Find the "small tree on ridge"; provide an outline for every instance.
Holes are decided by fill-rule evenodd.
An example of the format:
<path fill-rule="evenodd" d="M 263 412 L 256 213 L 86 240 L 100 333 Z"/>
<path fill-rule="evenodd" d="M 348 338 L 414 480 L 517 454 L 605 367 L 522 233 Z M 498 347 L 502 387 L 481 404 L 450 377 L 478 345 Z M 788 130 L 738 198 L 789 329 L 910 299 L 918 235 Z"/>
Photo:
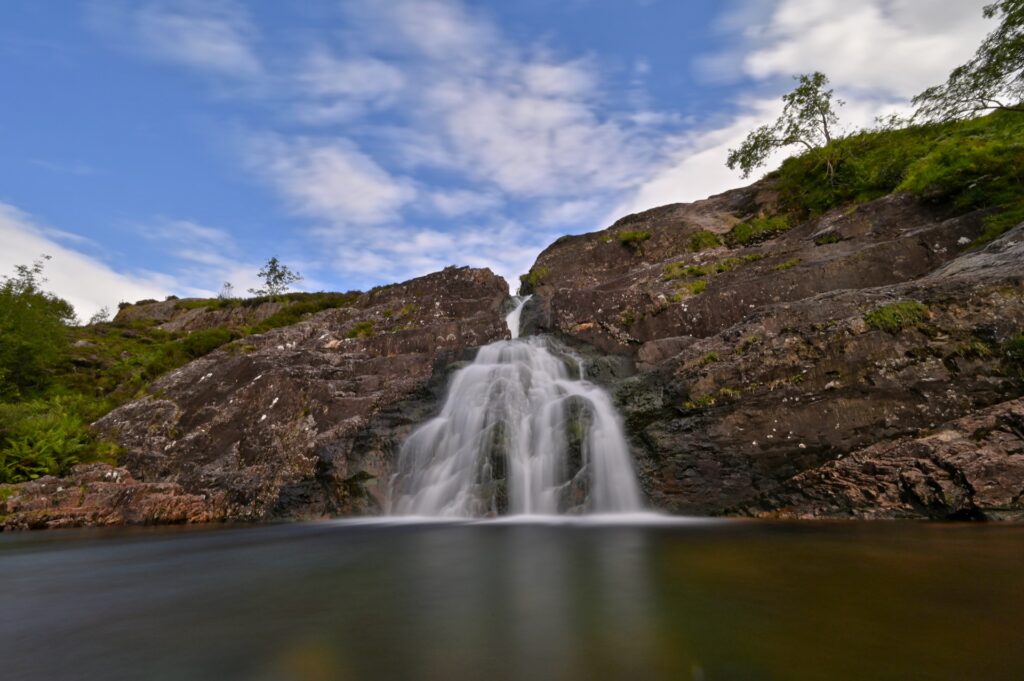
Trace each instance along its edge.
<path fill-rule="evenodd" d="M 730 169 L 740 168 L 743 178 L 747 178 L 755 168 L 762 166 L 774 151 L 794 145 L 801 145 L 809 152 L 830 143 L 834 137 L 839 120 L 834 108 L 844 105 L 844 101 L 834 98 L 833 90 L 824 88 L 830 83 L 822 72 L 794 76 L 799 86 L 782 98 L 785 104 L 782 115 L 772 123 L 764 125 L 752 131 L 738 148 L 729 150 L 727 165 Z"/>
<path fill-rule="evenodd" d="M 249 293 L 258 296 L 277 296 L 287 292 L 290 285 L 302 280 L 302 275 L 283 264 L 275 257 L 271 257 L 257 274 L 263 279 L 264 287 L 256 289 L 249 289 Z"/>

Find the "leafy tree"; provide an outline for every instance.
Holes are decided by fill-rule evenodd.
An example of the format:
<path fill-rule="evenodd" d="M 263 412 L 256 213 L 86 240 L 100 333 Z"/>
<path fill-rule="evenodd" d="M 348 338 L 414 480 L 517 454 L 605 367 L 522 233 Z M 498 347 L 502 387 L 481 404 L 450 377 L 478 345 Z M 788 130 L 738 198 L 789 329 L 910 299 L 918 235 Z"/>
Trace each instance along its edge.
<path fill-rule="evenodd" d="M 67 356 L 67 326 L 76 321 L 74 310 L 68 302 L 41 289 L 46 279 L 41 275 L 48 255 L 30 265 L 16 265 L 14 276 L 3 276 L 0 285 L 0 398 L 15 398 L 44 386 L 49 375 Z"/>
<path fill-rule="evenodd" d="M 1000 0 L 986 6 L 983 11 L 985 18 L 1001 17 L 1001 24 L 986 37 L 971 60 L 953 70 L 945 84 L 930 87 L 913 99 L 917 117 L 926 121 L 948 121 L 972 117 L 984 111 L 1000 109 L 1024 113 L 1024 0 Z"/>
<path fill-rule="evenodd" d="M 291 284 L 300 281 L 303 277 L 297 272 L 292 271 L 289 267 L 280 263 L 276 257 L 271 257 L 257 275 L 263 279 L 264 287 L 257 289 L 249 289 L 250 293 L 256 296 L 277 296 L 286 292 Z"/>
<path fill-rule="evenodd" d="M 111 313 L 108 307 L 104 306 L 90 317 L 88 324 L 91 325 L 109 322 L 111 318 Z"/>
<path fill-rule="evenodd" d="M 834 108 L 844 105 L 843 101 L 834 98 L 833 90 L 825 88 L 830 81 L 821 71 L 793 77 L 798 81 L 798 86 L 782 98 L 785 105 L 781 116 L 773 123 L 764 125 L 750 132 L 739 148 L 729 150 L 727 166 L 732 169 L 741 168 L 744 178 L 748 177 L 755 168 L 762 166 L 774 151 L 794 145 L 800 145 L 810 152 L 832 142 L 839 120 Z"/>

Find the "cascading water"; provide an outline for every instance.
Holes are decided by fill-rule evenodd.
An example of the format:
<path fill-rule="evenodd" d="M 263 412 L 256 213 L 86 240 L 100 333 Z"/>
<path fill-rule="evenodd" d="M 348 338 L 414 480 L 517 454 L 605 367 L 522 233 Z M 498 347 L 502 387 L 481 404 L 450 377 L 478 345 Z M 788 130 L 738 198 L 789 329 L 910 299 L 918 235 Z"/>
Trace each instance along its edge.
<path fill-rule="evenodd" d="M 455 373 L 441 414 L 415 430 L 403 445 L 391 489 L 390 512 L 399 515 L 451 516 L 482 516 L 503 514 L 610 513 L 642 511 L 641 497 L 620 421 L 607 392 L 587 381 L 570 377 L 566 363 L 552 354 L 544 337 L 519 338 L 519 319 L 528 297 L 519 301 L 506 320 L 513 340 L 495 342 L 480 348 L 474 362 Z"/>

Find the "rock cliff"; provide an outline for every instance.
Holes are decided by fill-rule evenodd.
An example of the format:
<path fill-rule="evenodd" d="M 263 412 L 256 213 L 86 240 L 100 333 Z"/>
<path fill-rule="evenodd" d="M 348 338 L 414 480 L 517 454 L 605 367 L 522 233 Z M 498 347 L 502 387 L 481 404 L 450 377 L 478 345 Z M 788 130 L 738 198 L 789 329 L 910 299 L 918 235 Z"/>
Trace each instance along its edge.
<path fill-rule="evenodd" d="M 563 238 L 542 253 L 523 286 L 536 295 L 524 316 L 531 327 L 634 360 L 635 375 L 607 374 L 626 419 L 644 488 L 655 507 L 692 514 L 774 513 L 807 516 L 1024 517 L 1018 445 L 977 443 L 976 458 L 934 455 L 933 433 L 960 432 L 965 421 L 992 408 L 1020 411 L 1012 400 L 1024 394 L 1024 368 L 1009 347 L 1024 329 L 1024 224 L 984 247 L 972 245 L 983 229 L 983 212 L 954 216 L 908 195 L 894 195 L 770 231 L 737 244 L 735 225 L 756 224 L 775 210 L 771 179 L 697 203 L 668 206 L 626 217 L 602 232 Z M 969 491 L 981 467 L 980 485 L 1017 485 L 1014 494 L 985 495 L 984 490 Z M 822 489 L 823 478 L 847 488 L 887 490 L 857 495 Z M 852 461 L 873 460 L 870 470 L 845 462 Z M 1007 438 L 1021 438 L 1011 427 Z"/>
<path fill-rule="evenodd" d="M 231 343 L 155 381 L 145 397 L 111 411 L 94 426 L 122 446 L 121 468 L 79 466 L 68 479 L 45 478 L 24 485 L 7 500 L 7 527 L 56 527 L 69 525 L 303 518 L 378 511 L 392 460 L 389 450 L 399 436 L 381 437 L 374 418 L 382 411 L 397 434 L 403 430 L 394 413 L 414 414 L 425 396 L 430 404 L 448 366 L 479 346 L 508 335 L 503 316 L 508 299 L 508 284 L 488 270 L 448 268 L 442 272 L 364 293 L 349 307 L 325 310 L 304 321 Z"/>

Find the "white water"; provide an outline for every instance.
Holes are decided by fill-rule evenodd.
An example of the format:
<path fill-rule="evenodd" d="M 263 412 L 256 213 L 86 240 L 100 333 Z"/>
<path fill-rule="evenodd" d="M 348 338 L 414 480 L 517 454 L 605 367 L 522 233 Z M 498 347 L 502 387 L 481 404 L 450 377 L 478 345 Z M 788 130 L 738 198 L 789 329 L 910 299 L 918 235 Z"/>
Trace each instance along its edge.
<path fill-rule="evenodd" d="M 474 517 L 503 514 L 546 515 L 569 512 L 632 513 L 642 510 L 641 496 L 619 418 L 606 391 L 587 381 L 570 378 L 565 362 L 551 353 L 543 337 L 518 338 L 523 299 L 506 318 L 513 341 L 497 341 L 479 349 L 475 362 L 455 373 L 441 414 L 414 431 L 403 445 L 391 491 L 391 514 L 442 517 Z"/>

